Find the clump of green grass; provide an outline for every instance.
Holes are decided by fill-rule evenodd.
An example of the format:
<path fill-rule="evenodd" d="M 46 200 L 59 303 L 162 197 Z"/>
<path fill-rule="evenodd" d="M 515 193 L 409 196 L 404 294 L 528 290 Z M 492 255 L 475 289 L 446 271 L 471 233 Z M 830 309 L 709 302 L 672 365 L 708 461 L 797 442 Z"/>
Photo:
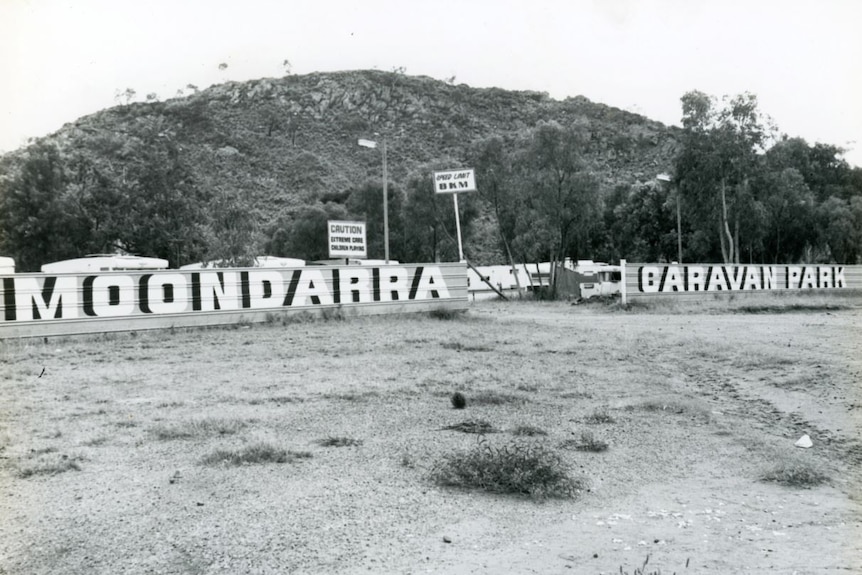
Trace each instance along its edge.
<path fill-rule="evenodd" d="M 459 431 L 465 433 L 483 434 L 490 433 L 496 433 L 498 430 L 486 420 L 480 419 L 471 419 L 452 425 L 443 427 L 442 429 Z"/>
<path fill-rule="evenodd" d="M 495 447 L 481 437 L 475 447 L 468 451 L 445 455 L 432 469 L 431 478 L 437 485 L 481 490 L 493 493 L 531 496 L 537 498 L 562 497 L 574 497 L 587 486 L 585 480 L 572 477 L 559 455 L 546 447 L 532 443 L 515 442 Z"/>
<path fill-rule="evenodd" d="M 464 409 L 466 406 L 466 398 L 463 393 L 459 392 L 454 392 L 450 399 L 452 406 L 456 409 Z"/>
<path fill-rule="evenodd" d="M 607 406 L 602 406 L 597 408 L 591 413 L 585 417 L 586 423 L 593 424 L 601 424 L 614 423 L 616 419 L 611 415 Z"/>
<path fill-rule="evenodd" d="M 797 488 L 808 488 L 817 486 L 829 482 L 829 477 L 819 466 L 814 463 L 795 458 L 790 458 L 785 461 L 781 461 L 762 473 L 760 477 L 760 481 L 770 482 L 774 482 L 785 486 Z"/>
<path fill-rule="evenodd" d="M 150 433 L 158 439 L 164 440 L 189 439 L 216 436 L 234 435 L 247 426 L 247 422 L 233 418 L 205 418 L 186 421 L 174 424 L 161 424 L 151 429 Z"/>
<path fill-rule="evenodd" d="M 608 443 L 598 438 L 590 431 L 582 431 L 578 439 L 567 439 L 560 444 L 560 447 L 567 449 L 574 449 L 579 451 L 596 452 L 602 452 L 608 450 Z"/>
<path fill-rule="evenodd" d="M 268 443 L 261 442 L 237 449 L 219 449 L 212 452 L 201 459 L 201 463 L 207 465 L 222 465 L 235 466 L 272 463 L 291 463 L 297 460 L 313 457 L 310 452 L 297 452 L 283 449 Z"/>
<path fill-rule="evenodd" d="M 78 462 L 82 459 L 79 457 L 71 457 L 63 455 L 48 459 L 44 459 L 23 465 L 17 469 L 17 476 L 20 478 L 27 478 L 45 475 L 51 476 L 70 471 L 79 471 L 81 468 Z"/>
<path fill-rule="evenodd" d="M 530 425 L 519 425 L 512 429 L 511 433 L 516 436 L 524 436 L 528 437 L 541 436 L 546 436 L 547 432 L 540 428 Z"/>
<path fill-rule="evenodd" d="M 339 437 L 331 436 L 317 441 L 318 444 L 325 447 L 344 447 L 361 446 L 364 441 L 348 437 Z"/>

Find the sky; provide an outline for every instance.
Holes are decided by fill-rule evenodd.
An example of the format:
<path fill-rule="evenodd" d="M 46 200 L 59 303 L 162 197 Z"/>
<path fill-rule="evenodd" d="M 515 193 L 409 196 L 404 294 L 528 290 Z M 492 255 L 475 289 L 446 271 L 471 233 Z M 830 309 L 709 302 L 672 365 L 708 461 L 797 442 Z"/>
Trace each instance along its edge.
<path fill-rule="evenodd" d="M 557 99 L 582 95 L 591 100 L 635 112 L 669 125 L 680 125 L 680 96 L 693 89 L 718 97 L 752 92 L 783 134 L 842 147 L 850 165 L 862 166 L 862 0 L 366 0 L 0 0 L 0 152 L 11 151 L 80 117 L 120 103 L 117 94 L 131 87 L 140 101 L 153 92 L 161 99 L 173 98 L 190 83 L 202 89 L 221 82 L 284 76 L 286 59 L 293 74 L 361 69 L 398 70 L 478 87 L 541 91 Z"/>

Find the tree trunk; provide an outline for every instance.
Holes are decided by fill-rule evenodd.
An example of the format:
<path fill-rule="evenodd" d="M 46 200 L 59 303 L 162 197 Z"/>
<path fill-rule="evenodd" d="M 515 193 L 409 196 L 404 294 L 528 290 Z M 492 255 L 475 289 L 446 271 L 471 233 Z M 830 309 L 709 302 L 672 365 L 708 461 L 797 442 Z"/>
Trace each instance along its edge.
<path fill-rule="evenodd" d="M 511 268 L 514 275 L 518 291 L 519 297 L 521 296 L 523 289 L 520 281 L 518 272 L 508 243 L 505 238 L 502 238 L 508 260 Z"/>
<path fill-rule="evenodd" d="M 733 263 L 740 264 L 740 260 L 741 254 L 740 246 L 739 219 L 737 218 L 734 223 L 734 249 L 735 259 Z"/>
<path fill-rule="evenodd" d="M 726 237 L 727 245 L 727 250 L 726 252 L 723 246 L 722 253 L 726 264 L 734 263 L 738 257 L 735 251 L 735 240 L 729 226 L 726 196 L 726 183 L 724 178 L 721 183 L 722 219 L 722 230 Z"/>

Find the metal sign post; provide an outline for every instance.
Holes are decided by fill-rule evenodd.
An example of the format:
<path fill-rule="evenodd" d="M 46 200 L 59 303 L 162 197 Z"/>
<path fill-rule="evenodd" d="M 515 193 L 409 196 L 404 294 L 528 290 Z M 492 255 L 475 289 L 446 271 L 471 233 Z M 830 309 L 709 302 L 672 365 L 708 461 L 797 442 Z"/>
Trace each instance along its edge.
<path fill-rule="evenodd" d="M 458 247 L 459 258 L 459 262 L 465 261 L 463 253 L 460 220 L 458 202 L 458 194 L 453 192 L 453 199 L 454 205 L 456 226 Z"/>

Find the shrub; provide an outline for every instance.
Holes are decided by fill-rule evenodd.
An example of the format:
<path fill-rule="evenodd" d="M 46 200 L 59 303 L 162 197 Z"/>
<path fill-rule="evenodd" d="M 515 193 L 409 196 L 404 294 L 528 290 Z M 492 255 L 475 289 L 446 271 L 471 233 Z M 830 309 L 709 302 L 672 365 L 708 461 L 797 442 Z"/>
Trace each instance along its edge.
<path fill-rule="evenodd" d="M 466 406 L 466 397 L 460 392 L 456 392 L 452 394 L 451 399 L 452 406 L 456 409 L 464 409 Z"/>
<path fill-rule="evenodd" d="M 529 443 L 514 442 L 499 447 L 491 445 L 485 438 L 480 438 L 476 446 L 469 451 L 447 455 L 432 468 L 431 478 L 437 485 L 481 490 L 493 493 L 521 495 L 527 495 L 537 498 L 560 497 L 573 497 L 585 488 L 585 480 L 571 477 L 562 460 L 556 453 L 540 445 Z"/>

